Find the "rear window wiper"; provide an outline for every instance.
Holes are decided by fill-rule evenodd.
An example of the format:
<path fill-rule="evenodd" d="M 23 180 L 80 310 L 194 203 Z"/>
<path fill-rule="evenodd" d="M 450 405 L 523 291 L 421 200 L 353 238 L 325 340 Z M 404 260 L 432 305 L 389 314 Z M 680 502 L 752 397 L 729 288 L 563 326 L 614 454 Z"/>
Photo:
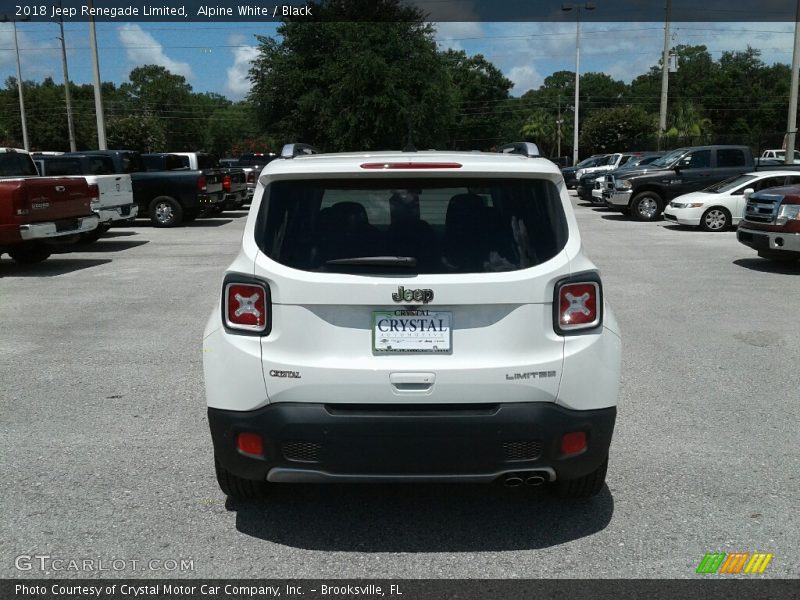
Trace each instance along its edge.
<path fill-rule="evenodd" d="M 411 268 L 416 267 L 417 261 L 415 257 L 399 256 L 367 256 L 363 257 L 344 258 L 329 260 L 325 262 L 325 266 L 365 266 L 388 267 L 400 267 Z"/>

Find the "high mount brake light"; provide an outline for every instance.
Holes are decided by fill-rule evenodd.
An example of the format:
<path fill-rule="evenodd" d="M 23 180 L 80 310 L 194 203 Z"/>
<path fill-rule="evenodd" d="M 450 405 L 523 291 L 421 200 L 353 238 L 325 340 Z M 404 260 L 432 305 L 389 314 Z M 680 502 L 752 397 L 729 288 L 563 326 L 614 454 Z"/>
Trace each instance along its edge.
<path fill-rule="evenodd" d="M 268 325 L 269 296 L 265 285 L 239 282 L 230 282 L 225 284 L 224 293 L 224 313 L 225 325 L 230 329 L 256 333 L 266 332 Z"/>
<path fill-rule="evenodd" d="M 462 168 L 462 164 L 458 163 L 442 162 L 383 162 L 381 163 L 364 163 L 359 166 L 363 169 L 378 170 L 422 169 L 457 169 Z"/>
<path fill-rule="evenodd" d="M 557 332 L 566 335 L 596 328 L 602 324 L 602 291 L 600 281 L 593 276 L 584 280 L 576 277 L 556 285 L 555 295 L 554 326 Z"/>

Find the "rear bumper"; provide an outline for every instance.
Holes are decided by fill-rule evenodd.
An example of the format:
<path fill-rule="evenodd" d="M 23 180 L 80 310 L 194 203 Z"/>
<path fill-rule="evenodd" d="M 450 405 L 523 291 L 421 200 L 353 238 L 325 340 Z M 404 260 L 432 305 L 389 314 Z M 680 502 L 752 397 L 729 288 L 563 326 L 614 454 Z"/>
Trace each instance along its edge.
<path fill-rule="evenodd" d="M 800 234 L 796 233 L 788 233 L 750 229 L 741 222 L 737 232 L 737 240 L 743 244 L 756 250 L 765 250 L 800 254 Z"/>
<path fill-rule="evenodd" d="M 308 403 L 280 403 L 245 412 L 208 408 L 208 416 L 216 457 L 227 470 L 240 477 L 253 480 L 316 482 L 333 481 L 490 481 L 507 473 L 523 471 L 549 471 L 551 478 L 572 479 L 592 472 L 607 458 L 616 416 L 616 407 L 585 411 L 570 410 L 554 404 L 533 402 L 471 405 L 332 405 Z M 236 447 L 237 435 L 242 432 L 259 433 L 264 441 L 264 456 L 254 457 L 240 453 Z M 561 436 L 574 431 L 586 431 L 588 446 L 581 453 L 565 457 L 561 451 Z"/>
<path fill-rule="evenodd" d="M 21 239 L 25 241 L 41 240 L 82 233 L 94 230 L 98 225 L 101 219 L 96 215 L 93 215 L 71 219 L 66 219 L 48 222 L 19 225 L 19 231 Z"/>
<path fill-rule="evenodd" d="M 134 204 L 127 204 L 113 207 L 104 207 L 96 211 L 101 223 L 110 223 L 135 218 L 138 213 L 138 207 Z"/>

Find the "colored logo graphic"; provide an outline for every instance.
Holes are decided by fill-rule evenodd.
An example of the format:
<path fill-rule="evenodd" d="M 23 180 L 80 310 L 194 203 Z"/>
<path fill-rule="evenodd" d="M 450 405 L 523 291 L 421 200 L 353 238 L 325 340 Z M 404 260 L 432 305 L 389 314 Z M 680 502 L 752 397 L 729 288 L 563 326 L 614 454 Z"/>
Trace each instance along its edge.
<path fill-rule="evenodd" d="M 716 573 L 723 574 L 741 574 L 739 573 L 752 574 L 763 573 L 766 569 L 773 557 L 773 553 L 748 553 L 709 553 L 705 554 L 701 562 L 697 568 L 696 572 L 702 574 Z"/>

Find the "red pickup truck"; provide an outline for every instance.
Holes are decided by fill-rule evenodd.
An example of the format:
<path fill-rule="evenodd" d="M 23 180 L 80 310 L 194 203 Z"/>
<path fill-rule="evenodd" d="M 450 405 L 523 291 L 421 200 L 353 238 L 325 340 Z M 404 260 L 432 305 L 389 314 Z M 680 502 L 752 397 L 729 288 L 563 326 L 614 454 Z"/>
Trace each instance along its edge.
<path fill-rule="evenodd" d="M 17 263 L 30 264 L 42 261 L 50 256 L 52 250 L 47 241 L 90 231 L 97 227 L 99 219 L 91 210 L 92 191 L 85 179 L 72 177 L 40 177 L 30 156 L 26 151 L 10 148 L 0 148 L 0 255 L 7 252 Z"/>

